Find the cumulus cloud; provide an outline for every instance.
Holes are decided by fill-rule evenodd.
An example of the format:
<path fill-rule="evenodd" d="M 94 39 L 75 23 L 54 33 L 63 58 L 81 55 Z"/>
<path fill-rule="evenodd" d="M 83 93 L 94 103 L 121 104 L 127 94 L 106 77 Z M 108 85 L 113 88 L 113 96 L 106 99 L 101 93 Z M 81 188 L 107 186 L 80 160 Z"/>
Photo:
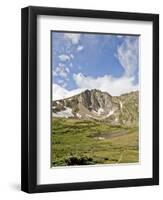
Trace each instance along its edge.
<path fill-rule="evenodd" d="M 124 76 L 117 78 L 110 76 L 106 75 L 102 77 L 92 78 L 94 77 L 88 76 L 84 76 L 84 75 L 80 73 L 78 74 L 74 74 L 73 77 L 78 87 L 82 89 L 98 89 L 102 91 L 108 92 L 110 94 L 114 96 L 118 96 L 125 93 L 138 90 L 138 85 L 133 85 L 134 77 L 130 77 Z"/>
<path fill-rule="evenodd" d="M 53 70 L 52 72 L 53 76 L 57 76 L 57 74 L 56 70 Z"/>
<path fill-rule="evenodd" d="M 71 33 L 65 33 L 64 36 L 64 38 L 68 39 L 72 42 L 71 43 L 75 45 L 79 43 L 80 38 L 81 34 Z"/>
<path fill-rule="evenodd" d="M 71 52 L 70 56 L 72 60 L 74 57 L 74 56 Z"/>
<path fill-rule="evenodd" d="M 60 56 L 59 54 L 59 59 L 63 62 L 71 60 L 70 59 L 70 57 L 69 56 L 65 54 L 61 54 Z"/>
<path fill-rule="evenodd" d="M 66 94 L 67 94 L 67 90 L 57 84 L 53 84 L 53 89 L 52 87 L 53 91 L 52 94 L 53 92 L 53 100 L 57 100 L 65 98 Z"/>
<path fill-rule="evenodd" d="M 68 67 L 65 67 L 66 72 L 69 73 L 70 71 Z"/>
<path fill-rule="evenodd" d="M 57 100 L 70 97 L 79 93 L 87 89 L 98 89 L 107 92 L 113 96 L 118 96 L 125 93 L 138 90 L 139 88 L 139 83 L 135 84 L 135 79 L 138 68 L 138 59 L 139 61 L 138 54 L 138 39 L 129 36 L 125 38 L 121 45 L 118 47 L 115 55 L 124 70 L 124 72 L 121 77 L 115 77 L 112 75 L 106 75 L 97 77 L 89 76 L 85 76 L 81 73 L 73 74 L 73 82 L 74 80 L 78 89 L 72 90 L 67 90 L 65 87 L 67 86 L 66 81 L 60 81 L 54 84 L 53 85 L 53 100 Z M 67 80 L 71 68 L 73 68 L 74 63 L 70 62 L 75 58 L 72 52 L 59 55 L 60 62 L 56 68 L 53 72 L 53 76 L 61 76 L 58 78 L 62 79 Z M 65 33 L 64 35 L 65 39 L 70 41 L 75 47 L 76 51 L 83 51 L 83 46 L 79 44 L 80 38 L 80 34 L 70 33 Z M 116 36 L 120 38 L 124 36 L 118 35 Z M 78 68 L 81 72 L 81 68 L 79 65 Z"/>
<path fill-rule="evenodd" d="M 57 84 L 53 84 L 53 100 L 57 100 L 67 98 L 73 96 L 82 92 L 86 90 L 87 89 L 98 89 L 104 92 L 107 92 L 113 96 L 118 96 L 125 93 L 138 90 L 138 85 L 134 85 L 133 82 L 134 78 L 132 77 L 126 77 L 124 76 L 120 78 L 115 78 L 111 76 L 106 75 L 102 77 L 95 78 L 88 76 L 87 77 L 80 73 L 78 74 L 74 74 L 74 79 L 76 83 L 79 88 L 77 89 L 72 90 L 68 90 L 64 88 L 64 84 L 61 88 L 61 86 Z"/>
<path fill-rule="evenodd" d="M 82 51 L 84 47 L 80 45 L 77 47 L 77 51 Z"/>
<path fill-rule="evenodd" d="M 63 79 L 59 79 L 58 82 L 59 84 L 63 84 L 64 82 L 64 80 Z"/>
<path fill-rule="evenodd" d="M 121 65 L 124 69 L 125 73 L 125 76 L 131 77 L 130 76 L 134 75 L 135 72 L 138 67 L 138 39 L 134 39 L 133 41 L 132 37 L 127 37 L 124 41 L 121 46 L 118 47 L 116 56 L 118 59 Z"/>
<path fill-rule="evenodd" d="M 69 72 L 70 72 L 69 68 L 64 65 L 63 63 L 59 63 L 59 66 L 57 67 L 56 68 L 53 72 L 54 77 L 55 76 L 58 76 L 66 78 Z"/>
<path fill-rule="evenodd" d="M 53 89 L 52 87 L 53 93 L 52 91 L 53 95 L 52 96 L 53 100 L 58 100 L 70 97 L 80 93 L 86 89 L 82 88 L 73 90 L 70 91 L 61 86 L 57 84 L 53 84 Z"/>

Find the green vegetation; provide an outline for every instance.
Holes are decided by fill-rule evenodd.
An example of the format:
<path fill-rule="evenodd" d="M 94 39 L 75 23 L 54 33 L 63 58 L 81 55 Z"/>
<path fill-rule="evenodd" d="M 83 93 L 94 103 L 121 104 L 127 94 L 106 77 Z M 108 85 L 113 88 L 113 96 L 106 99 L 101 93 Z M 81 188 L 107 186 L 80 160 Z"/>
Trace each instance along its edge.
<path fill-rule="evenodd" d="M 52 166 L 82 165 L 104 164 L 123 163 L 134 163 L 139 161 L 138 128 L 136 127 L 112 126 L 105 122 L 87 120 L 75 119 L 57 118 L 53 118 L 52 121 Z"/>

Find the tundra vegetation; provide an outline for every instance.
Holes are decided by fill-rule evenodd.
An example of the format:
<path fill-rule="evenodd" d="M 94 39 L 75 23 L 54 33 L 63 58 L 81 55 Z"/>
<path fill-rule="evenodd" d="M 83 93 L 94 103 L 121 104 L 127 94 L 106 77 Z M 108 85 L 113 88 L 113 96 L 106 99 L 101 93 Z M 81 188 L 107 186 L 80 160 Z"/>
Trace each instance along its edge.
<path fill-rule="evenodd" d="M 52 166 L 82 165 L 105 164 L 131 163 L 134 163 L 139 161 L 138 127 L 132 127 L 118 126 L 120 125 L 114 126 L 110 125 L 106 122 L 101 122 L 90 120 L 73 119 L 59 118 L 53 118 L 52 121 Z"/>
<path fill-rule="evenodd" d="M 70 98 L 60 100 L 52 102 L 52 166 L 86 165 L 103 164 L 135 163 L 139 161 L 139 132 L 138 123 L 139 119 L 138 98 L 139 94 L 138 91 L 115 97 L 103 91 L 95 90 L 87 90 Z"/>

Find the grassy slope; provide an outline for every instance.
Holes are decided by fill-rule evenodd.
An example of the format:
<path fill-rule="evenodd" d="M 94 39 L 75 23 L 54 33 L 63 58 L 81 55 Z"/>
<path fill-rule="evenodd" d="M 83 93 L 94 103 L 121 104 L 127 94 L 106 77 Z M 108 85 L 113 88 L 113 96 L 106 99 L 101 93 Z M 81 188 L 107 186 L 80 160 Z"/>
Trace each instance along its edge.
<path fill-rule="evenodd" d="M 125 163 L 129 163 L 138 162 L 139 158 L 138 149 L 138 128 L 134 127 L 127 127 L 111 126 L 105 122 L 85 121 L 87 120 L 53 118 L 52 121 L 52 166 L 78 165 L 91 164 Z"/>

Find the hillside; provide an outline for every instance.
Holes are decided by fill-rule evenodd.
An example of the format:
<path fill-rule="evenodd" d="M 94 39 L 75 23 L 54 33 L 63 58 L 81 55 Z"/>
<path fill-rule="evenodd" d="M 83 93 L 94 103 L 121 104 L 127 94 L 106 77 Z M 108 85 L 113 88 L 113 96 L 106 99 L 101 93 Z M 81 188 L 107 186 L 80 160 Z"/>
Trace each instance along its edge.
<path fill-rule="evenodd" d="M 112 96 L 106 92 L 103 92 L 99 90 L 94 89 L 92 90 L 86 90 L 83 92 L 77 95 L 68 98 L 55 101 L 52 102 L 52 116 L 57 118 L 61 117 L 62 118 L 67 118 L 82 119 L 108 122 L 109 124 L 116 125 L 129 125 L 127 126 L 134 125 L 138 126 L 139 112 L 139 93 L 138 91 L 125 94 L 124 94 L 120 96 Z"/>

